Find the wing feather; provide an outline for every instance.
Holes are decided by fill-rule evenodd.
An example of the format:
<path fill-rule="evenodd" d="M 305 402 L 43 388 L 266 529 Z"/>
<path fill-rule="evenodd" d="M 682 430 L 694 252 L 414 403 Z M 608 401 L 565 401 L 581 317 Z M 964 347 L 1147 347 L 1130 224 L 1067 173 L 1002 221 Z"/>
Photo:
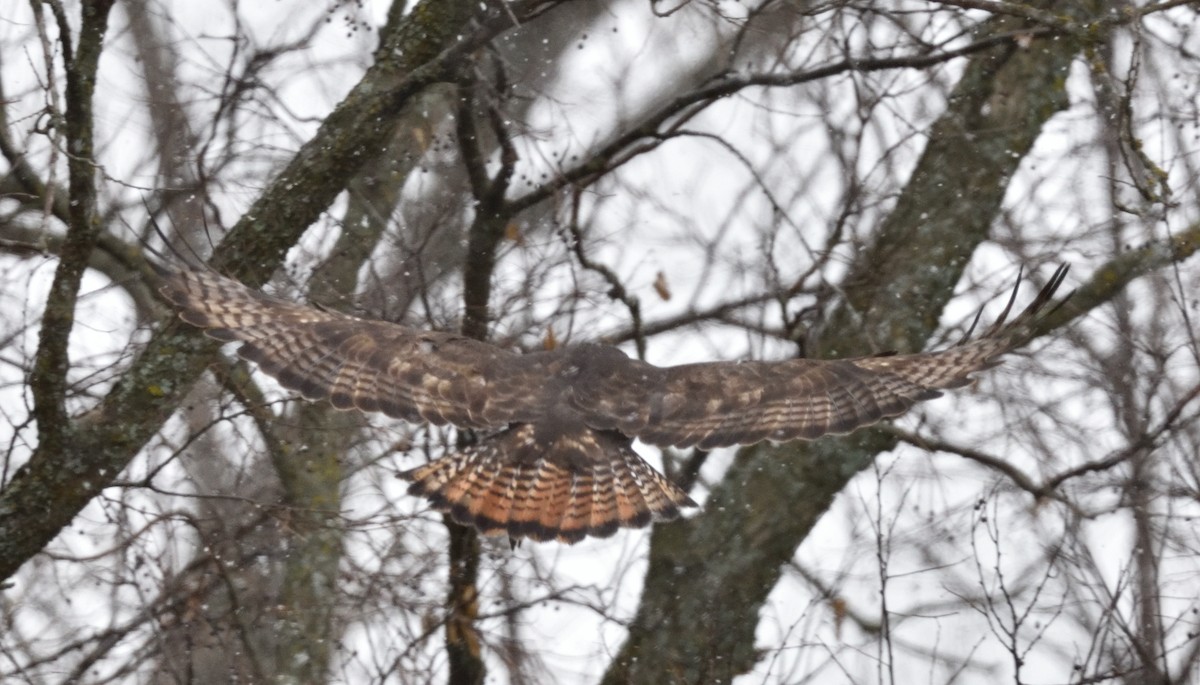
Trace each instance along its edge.
<path fill-rule="evenodd" d="M 448 333 L 415 330 L 387 322 L 368 320 L 273 298 L 208 270 L 155 266 L 163 280 L 161 293 L 181 310 L 180 317 L 218 340 L 242 342 L 237 353 L 309 400 L 327 400 L 337 408 L 381 412 L 400 419 L 481 429 L 503 427 L 511 422 L 536 420 L 549 400 L 539 390 L 545 386 L 546 365 L 553 357 L 517 354 L 486 343 Z"/>
<path fill-rule="evenodd" d="M 616 431 L 652 444 L 709 448 L 771 440 L 814 439 L 827 434 L 843 434 L 906 411 L 916 403 L 971 382 L 970 374 L 998 364 L 998 356 L 1024 343 L 1038 317 L 1044 315 L 1067 271 L 1062 266 L 1027 308 L 1009 324 L 1004 323 L 1010 308 L 980 337 L 943 351 L 837 360 L 796 359 L 773 362 L 713 362 L 662 368 L 629 358 L 615 347 L 588 344 L 523 355 L 449 333 L 419 331 L 385 322 L 366 320 L 269 297 L 210 271 L 159 268 L 164 280 L 163 294 L 182 309 L 180 317 L 218 339 L 243 342 L 238 353 L 308 399 L 326 399 L 339 408 L 382 412 L 398 418 L 471 428 L 498 428 L 517 423 L 539 423 L 554 411 L 569 424 L 575 421 L 597 431 Z M 593 492 L 590 508 L 574 505 L 559 511 L 560 492 L 522 492 L 523 502 L 553 500 L 551 517 L 591 521 L 624 520 L 637 505 L 612 499 L 614 474 L 602 465 L 570 487 Z M 537 520 L 531 512 L 514 510 L 505 514 L 523 522 Z M 528 475 L 536 482 L 553 477 L 548 473 Z"/>
<path fill-rule="evenodd" d="M 1012 302 L 999 319 L 980 338 L 937 352 L 832 360 L 795 359 L 773 362 L 717 362 L 686 365 L 659 369 L 635 360 L 613 365 L 601 377 L 573 387 L 573 403 L 590 425 L 613 428 L 651 444 L 709 448 L 771 440 L 813 439 L 829 434 L 844 434 L 909 410 L 915 403 L 940 396 L 942 390 L 962 387 L 972 382 L 971 374 L 997 365 L 999 356 L 1024 343 L 1038 320 L 1063 302 L 1049 306 L 1067 271 L 1062 266 L 1026 309 L 1009 324 L 1004 323 Z"/>

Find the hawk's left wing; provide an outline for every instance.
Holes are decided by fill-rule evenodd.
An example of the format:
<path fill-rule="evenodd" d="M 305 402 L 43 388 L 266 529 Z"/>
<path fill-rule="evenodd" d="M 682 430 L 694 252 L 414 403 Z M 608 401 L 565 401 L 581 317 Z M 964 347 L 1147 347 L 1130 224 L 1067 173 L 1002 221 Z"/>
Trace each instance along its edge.
<path fill-rule="evenodd" d="M 237 354 L 253 362 L 287 388 L 298 391 L 308 400 L 328 399 L 337 408 L 381 412 L 400 419 L 475 428 L 501 427 L 516 421 L 532 421 L 544 412 L 546 379 L 558 361 L 555 355 L 520 355 L 498 347 L 450 333 L 417 330 L 382 321 L 367 320 L 271 297 L 209 270 L 154 266 L 164 281 L 160 292 L 180 309 L 180 317 L 218 340 L 242 342 Z"/>

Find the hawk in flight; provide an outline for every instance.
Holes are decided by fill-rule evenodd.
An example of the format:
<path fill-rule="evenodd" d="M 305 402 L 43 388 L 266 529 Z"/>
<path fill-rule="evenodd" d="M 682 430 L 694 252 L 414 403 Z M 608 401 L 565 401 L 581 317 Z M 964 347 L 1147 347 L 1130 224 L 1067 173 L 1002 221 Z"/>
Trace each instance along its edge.
<path fill-rule="evenodd" d="M 631 445 L 635 438 L 651 445 L 710 448 L 842 434 L 905 412 L 916 403 L 970 383 L 969 373 L 995 366 L 998 356 L 1026 342 L 1032 324 L 1046 309 L 1067 271 L 1063 265 L 1022 313 L 1005 326 L 1012 300 L 997 322 L 977 338 L 938 352 L 882 355 L 850 359 L 716 362 L 660 367 L 630 358 L 614 346 L 584 344 L 522 354 L 452 333 L 418 330 L 387 322 L 364 319 L 271 297 L 209 270 L 154 265 L 162 280 L 161 293 L 180 310 L 180 317 L 218 340 L 241 342 L 238 354 L 309 400 L 328 400 L 336 409 L 378 412 L 401 419 L 480 431 L 479 442 L 404 473 L 412 493 L 426 497 L 435 508 L 486 534 L 574 543 L 587 536 L 608 537 L 620 527 L 639 527 L 678 516 L 680 507 L 696 506 L 689 496 L 639 457 Z"/>

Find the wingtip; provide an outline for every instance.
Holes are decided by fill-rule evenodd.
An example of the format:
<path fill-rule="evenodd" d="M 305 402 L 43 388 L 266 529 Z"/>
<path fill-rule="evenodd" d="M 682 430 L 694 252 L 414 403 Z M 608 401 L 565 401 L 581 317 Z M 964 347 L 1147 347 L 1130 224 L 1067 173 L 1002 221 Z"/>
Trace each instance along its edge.
<path fill-rule="evenodd" d="M 1023 343 L 1028 335 L 1031 327 L 1060 308 L 1073 294 L 1073 290 L 1056 300 L 1055 296 L 1065 279 L 1070 269 L 1070 264 L 1065 262 L 1057 267 L 1045 284 L 1019 314 L 1009 322 L 1008 318 L 1016 301 L 1023 278 L 1019 275 L 1005 308 L 987 330 L 978 339 L 1011 338 L 1010 349 Z M 1020 273 L 1023 274 L 1023 266 Z"/>

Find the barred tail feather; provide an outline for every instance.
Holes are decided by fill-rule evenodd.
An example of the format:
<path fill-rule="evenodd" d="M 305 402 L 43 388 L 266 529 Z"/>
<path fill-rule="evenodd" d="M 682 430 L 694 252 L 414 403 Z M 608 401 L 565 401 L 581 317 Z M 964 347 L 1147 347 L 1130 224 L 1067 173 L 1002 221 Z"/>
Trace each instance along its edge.
<path fill-rule="evenodd" d="M 641 528 L 653 521 L 677 518 L 681 507 L 696 506 L 688 495 L 656 471 L 633 451 L 630 440 L 615 433 L 584 429 L 548 440 L 539 440 L 532 425 L 520 424 L 466 449 L 399 474 L 411 483 L 409 492 L 427 498 L 435 509 L 449 514 L 459 523 L 477 528 L 483 534 L 575 543 L 587 536 L 609 537 L 622 527 Z"/>

